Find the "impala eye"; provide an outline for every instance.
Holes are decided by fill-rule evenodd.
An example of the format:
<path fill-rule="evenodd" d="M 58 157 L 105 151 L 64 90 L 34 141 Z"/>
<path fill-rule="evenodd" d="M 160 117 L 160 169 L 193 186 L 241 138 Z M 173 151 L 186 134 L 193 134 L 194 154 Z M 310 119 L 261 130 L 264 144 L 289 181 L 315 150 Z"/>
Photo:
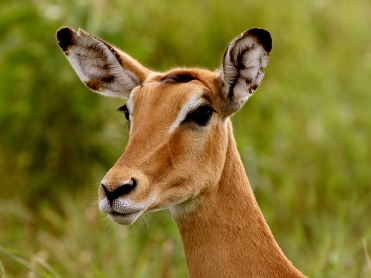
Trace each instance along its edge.
<path fill-rule="evenodd" d="M 119 108 L 118 107 L 118 111 L 123 112 L 125 116 L 125 117 L 128 121 L 130 120 L 128 108 L 127 108 L 126 104 L 124 105 Z"/>
<path fill-rule="evenodd" d="M 212 115 L 215 111 L 212 107 L 205 105 L 203 106 L 201 106 L 196 110 L 192 112 L 186 117 L 185 121 L 191 121 L 201 126 L 205 126 L 209 121 Z"/>

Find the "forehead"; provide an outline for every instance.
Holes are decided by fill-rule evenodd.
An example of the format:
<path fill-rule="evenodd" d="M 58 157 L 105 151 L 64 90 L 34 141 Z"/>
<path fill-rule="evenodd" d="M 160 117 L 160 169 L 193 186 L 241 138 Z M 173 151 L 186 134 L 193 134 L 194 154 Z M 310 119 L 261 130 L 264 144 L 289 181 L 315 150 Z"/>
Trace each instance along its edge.
<path fill-rule="evenodd" d="M 133 105 L 149 108 L 152 107 L 162 108 L 162 113 L 165 110 L 177 112 L 184 104 L 192 99 L 195 102 L 202 102 L 206 104 L 213 105 L 219 90 L 217 79 L 217 74 L 211 72 L 206 70 L 184 70 L 180 69 L 161 74 L 154 74 L 142 85 L 137 87 L 132 93 L 129 100 Z"/>

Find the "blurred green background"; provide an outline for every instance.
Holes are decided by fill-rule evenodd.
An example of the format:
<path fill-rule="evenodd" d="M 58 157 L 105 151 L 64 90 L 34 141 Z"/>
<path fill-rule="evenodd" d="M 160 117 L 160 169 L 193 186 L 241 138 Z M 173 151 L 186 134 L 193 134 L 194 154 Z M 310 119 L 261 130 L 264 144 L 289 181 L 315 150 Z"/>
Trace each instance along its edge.
<path fill-rule="evenodd" d="M 272 33 L 274 47 L 262 86 L 240 112 L 233 117 L 236 139 L 251 183 L 263 212 L 279 244 L 293 264 L 311 277 L 371 277 L 371 227 L 371 89 L 371 2 L 367 0 L 297 0 L 276 1 L 206 0 L 202 1 L 116 0 L 64 0 L 0 0 L 0 276 L 23 277 L 186 277 L 187 273 L 180 237 L 168 211 L 148 214 L 131 227 L 112 225 L 97 211 L 96 192 L 100 180 L 124 150 L 127 135 L 124 116 L 115 111 L 122 104 L 122 100 L 105 98 L 91 92 L 82 85 L 56 44 L 55 33 L 59 27 L 67 25 L 75 29 L 81 28 L 118 46 L 151 69 L 166 70 L 175 66 L 198 66 L 214 69 L 219 66 L 224 49 L 232 38 L 249 28 L 257 26 L 268 30 Z"/>

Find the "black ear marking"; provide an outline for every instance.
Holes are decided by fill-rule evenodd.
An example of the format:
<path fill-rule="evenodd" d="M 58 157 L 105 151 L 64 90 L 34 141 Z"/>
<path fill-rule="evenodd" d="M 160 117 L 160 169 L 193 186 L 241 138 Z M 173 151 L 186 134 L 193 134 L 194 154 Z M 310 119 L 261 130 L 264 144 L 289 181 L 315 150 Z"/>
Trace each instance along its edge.
<path fill-rule="evenodd" d="M 255 37 L 258 41 L 263 47 L 265 51 L 270 52 L 271 52 L 272 48 L 272 40 L 271 36 L 269 32 L 263 29 L 259 28 L 253 28 L 243 33 L 243 36 L 250 36 L 248 35 Z"/>
<path fill-rule="evenodd" d="M 74 37 L 75 31 L 70 28 L 66 27 L 62 27 L 64 28 L 59 29 L 56 34 L 56 37 L 58 41 L 58 44 L 63 51 L 66 52 L 70 46 L 76 43 L 76 41 Z"/>

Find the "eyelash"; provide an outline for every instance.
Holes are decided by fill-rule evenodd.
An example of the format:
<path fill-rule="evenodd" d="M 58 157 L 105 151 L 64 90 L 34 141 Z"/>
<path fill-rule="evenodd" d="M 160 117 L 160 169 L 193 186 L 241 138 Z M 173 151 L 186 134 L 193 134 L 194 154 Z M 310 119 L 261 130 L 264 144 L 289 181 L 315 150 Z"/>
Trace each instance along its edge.
<path fill-rule="evenodd" d="M 129 112 L 127 107 L 126 104 L 118 108 L 118 111 L 123 112 L 125 116 L 125 118 L 129 121 L 130 121 Z"/>

